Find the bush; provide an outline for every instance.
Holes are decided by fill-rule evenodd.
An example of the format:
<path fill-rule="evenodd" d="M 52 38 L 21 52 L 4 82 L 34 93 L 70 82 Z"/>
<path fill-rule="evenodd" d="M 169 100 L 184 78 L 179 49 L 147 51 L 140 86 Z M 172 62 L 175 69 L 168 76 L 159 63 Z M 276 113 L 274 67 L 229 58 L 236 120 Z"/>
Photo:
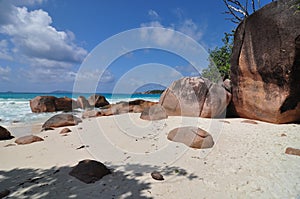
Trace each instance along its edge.
<path fill-rule="evenodd" d="M 218 82 L 219 80 L 223 80 L 229 78 L 230 78 L 230 59 L 232 52 L 233 43 L 232 38 L 232 34 L 226 33 L 223 39 L 222 40 L 224 45 L 221 47 L 217 47 L 213 50 L 209 50 L 209 64 L 208 68 L 203 70 L 201 76 L 202 74 L 202 77 L 206 78 L 214 82 Z"/>

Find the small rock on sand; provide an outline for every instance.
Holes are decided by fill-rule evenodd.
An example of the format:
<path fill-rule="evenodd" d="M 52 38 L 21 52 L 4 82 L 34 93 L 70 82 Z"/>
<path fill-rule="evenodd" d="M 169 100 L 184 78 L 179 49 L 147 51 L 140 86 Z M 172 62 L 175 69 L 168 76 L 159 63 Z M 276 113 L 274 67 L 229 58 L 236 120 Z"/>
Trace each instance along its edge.
<path fill-rule="evenodd" d="M 66 133 L 72 132 L 69 128 L 65 128 L 61 130 L 60 133 L 61 134 L 68 134 Z"/>
<path fill-rule="evenodd" d="M 37 136 L 31 135 L 27 135 L 29 136 L 24 136 L 19 138 L 15 140 L 15 144 L 16 143 L 20 145 L 23 145 L 32 143 L 42 141 L 43 141 L 45 140 Z"/>
<path fill-rule="evenodd" d="M 207 148 L 212 148 L 214 144 L 213 138 L 212 137 L 209 133 L 202 129 L 197 127 L 188 126 L 186 127 L 182 127 L 176 128 L 170 131 L 167 137 L 168 139 L 169 140 L 182 143 L 192 148 L 202 149 Z"/>
<path fill-rule="evenodd" d="M 86 159 L 81 161 L 70 171 L 69 175 L 70 175 L 78 179 L 79 180 L 88 184 L 91 183 L 93 183 L 99 180 L 104 176 L 110 174 L 111 174 L 111 172 L 105 165 L 100 162 L 93 160 Z"/>
<path fill-rule="evenodd" d="M 286 148 L 285 154 L 286 153 L 287 154 L 300 156 L 300 149 L 292 148 L 293 147 L 290 147 Z"/>
<path fill-rule="evenodd" d="M 8 144 L 3 147 L 6 147 L 16 146 L 16 144 L 10 143 L 12 144 Z"/>
<path fill-rule="evenodd" d="M 73 126 L 83 121 L 81 119 L 71 114 L 57 114 L 49 119 L 43 124 L 42 128 L 47 128 L 52 127 L 56 128 L 56 127 Z"/>
<path fill-rule="evenodd" d="M 162 174 L 157 171 L 153 171 L 151 174 L 151 176 L 153 179 L 161 181 L 165 179 L 164 178 Z"/>
<path fill-rule="evenodd" d="M 10 132 L 5 128 L 1 126 L 0 127 L 0 140 L 8 140 L 14 138 L 14 136 L 12 136 Z"/>
<path fill-rule="evenodd" d="M 56 129 L 49 127 L 45 127 L 47 128 L 42 128 L 41 132 L 44 131 L 54 130 Z"/>
<path fill-rule="evenodd" d="M 244 120 L 240 122 L 244 123 L 253 124 L 258 124 L 258 123 L 252 120 Z"/>

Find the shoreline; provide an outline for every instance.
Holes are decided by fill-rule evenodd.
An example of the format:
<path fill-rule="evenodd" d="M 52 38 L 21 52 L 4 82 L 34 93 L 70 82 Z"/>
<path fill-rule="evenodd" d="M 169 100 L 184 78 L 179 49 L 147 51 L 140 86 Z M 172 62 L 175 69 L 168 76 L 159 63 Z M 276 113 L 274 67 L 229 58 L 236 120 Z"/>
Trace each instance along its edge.
<path fill-rule="evenodd" d="M 60 113 L 60 111 L 56 112 L 49 112 L 41 113 L 37 114 L 32 112 L 29 101 L 33 99 L 38 96 L 46 96 L 42 93 L 25 93 L 25 95 L 21 95 L 24 93 L 0 93 L 0 106 L 2 107 L 0 111 L 0 125 L 6 126 L 6 127 L 14 125 L 17 123 L 21 123 L 27 125 L 27 123 L 34 123 L 46 120 L 52 116 L 56 114 Z M 126 101 L 130 101 L 138 99 L 142 99 L 148 101 L 158 102 L 160 95 L 156 94 L 114 94 L 105 94 L 107 99 L 110 104 L 115 104 L 119 102 Z M 50 93 L 46 95 L 49 96 L 49 95 L 60 98 L 61 97 L 73 97 L 69 95 L 73 93 L 58 93 L 56 94 Z M 76 101 L 78 99 L 69 98 Z M 78 111 L 82 111 L 82 109 Z"/>
<path fill-rule="evenodd" d="M 299 167 L 300 163 L 299 157 L 283 153 L 286 147 L 300 148 L 300 125 L 294 124 L 283 124 L 279 125 L 256 121 L 258 124 L 243 123 L 243 118 L 212 119 L 171 116 L 167 119 L 155 122 L 141 120 L 137 113 L 128 113 L 119 115 L 84 119 L 79 125 L 68 127 L 73 131 L 65 136 L 58 134 L 63 127 L 54 130 L 37 133 L 44 141 L 27 145 L 5 146 L 9 144 L 13 144 L 15 139 L 0 142 L 0 154 L 1 158 L 0 171 L 2 177 L 1 188 L 11 190 L 11 197 L 29 196 L 35 198 L 42 196 L 47 198 L 68 197 L 74 196 L 79 197 L 125 198 L 129 196 L 139 198 L 187 198 L 217 198 L 221 196 L 231 198 L 246 197 L 298 198 L 300 191 L 300 185 L 298 180 L 300 175 Z M 216 141 L 214 147 L 210 150 L 188 148 L 184 144 L 167 141 L 166 135 L 169 130 L 177 127 L 192 124 L 208 130 Z M 67 174 L 82 159 L 97 159 L 109 167 L 114 172 L 93 184 L 85 184 Z M 165 181 L 159 182 L 152 179 L 150 173 L 155 170 L 159 171 L 165 176 Z M 217 135 L 213 127 L 221 124 L 221 132 Z M 108 141 L 103 139 L 103 135 Z M 35 179 L 33 183 L 29 181 Z"/>

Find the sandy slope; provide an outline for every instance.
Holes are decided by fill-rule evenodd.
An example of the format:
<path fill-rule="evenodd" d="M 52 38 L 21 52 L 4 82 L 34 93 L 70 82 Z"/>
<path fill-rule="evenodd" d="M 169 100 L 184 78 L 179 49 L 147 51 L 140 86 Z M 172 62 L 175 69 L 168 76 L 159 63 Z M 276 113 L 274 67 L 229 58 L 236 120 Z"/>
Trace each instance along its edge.
<path fill-rule="evenodd" d="M 277 125 L 260 122 L 253 124 L 242 123 L 243 119 L 226 119 L 227 123 L 220 119 L 214 119 L 170 117 L 166 120 L 152 122 L 140 120 L 138 114 L 124 114 L 124 115 L 87 119 L 78 126 L 70 127 L 73 131 L 67 137 L 59 134 L 60 129 L 38 133 L 40 126 L 14 129 L 10 127 L 11 132 L 24 131 L 42 136 L 46 141 L 22 146 L 5 146 L 14 142 L 14 140 L 0 142 L 0 191 L 8 188 L 11 192 L 10 197 L 15 198 L 118 198 L 296 198 L 300 199 L 300 156 L 285 155 L 285 147 L 291 147 L 300 148 L 300 125 L 295 124 Z M 211 133 L 215 141 L 215 145 L 212 149 L 198 150 L 190 149 L 182 144 L 170 142 L 166 138 L 167 133 L 174 128 L 189 125 L 201 127 Z M 104 163 L 113 170 L 113 174 L 107 176 L 93 184 L 85 184 L 67 174 L 81 159 L 96 159 Z M 151 178 L 150 173 L 156 169 L 164 175 L 165 181 L 156 181 Z M 81 149 L 76 149 L 83 145 L 86 147 Z"/>

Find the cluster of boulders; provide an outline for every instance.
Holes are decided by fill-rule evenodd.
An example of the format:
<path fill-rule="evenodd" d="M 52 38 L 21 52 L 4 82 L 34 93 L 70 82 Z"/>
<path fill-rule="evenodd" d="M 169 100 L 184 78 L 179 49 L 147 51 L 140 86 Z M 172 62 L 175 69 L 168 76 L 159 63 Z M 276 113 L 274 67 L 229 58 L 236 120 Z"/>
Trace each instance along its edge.
<path fill-rule="evenodd" d="M 159 103 L 139 99 L 127 102 L 119 102 L 115 104 L 110 104 L 104 96 L 100 95 L 92 95 L 87 99 L 83 96 L 79 96 L 76 101 L 70 98 L 66 97 L 59 98 L 52 96 L 38 96 L 31 100 L 30 101 L 30 105 L 32 112 L 38 113 L 45 112 L 55 112 L 59 111 L 70 112 L 75 109 L 80 108 L 84 110 L 82 114 L 82 118 L 87 118 L 94 117 L 115 115 L 120 114 L 132 112 L 135 113 L 142 113 L 146 108 L 149 112 L 149 108 Z M 162 116 L 159 116 L 159 119 L 162 119 Z M 96 109 L 100 107 L 102 109 Z M 59 118 L 55 119 L 59 121 Z M 65 122 L 62 119 L 61 122 Z M 150 113 L 151 111 L 155 109 L 151 109 Z"/>
<path fill-rule="evenodd" d="M 163 92 L 158 103 L 142 100 L 136 100 L 128 102 L 122 102 L 115 104 L 110 104 L 102 95 L 92 95 L 87 99 L 81 95 L 76 101 L 68 97 L 58 98 L 51 96 L 38 96 L 30 101 L 31 111 L 37 113 L 63 111 L 67 112 L 77 108 L 85 109 L 82 118 L 116 115 L 130 112 L 141 113 L 140 118 L 146 120 L 160 120 L 172 116 L 184 116 L 214 118 L 219 117 L 224 117 L 228 114 L 241 117 L 275 123 L 300 122 L 300 15 L 294 12 L 292 1 L 276 1 L 255 12 L 243 21 L 236 30 L 231 65 L 231 83 L 228 79 L 222 84 L 217 84 L 200 77 L 186 77 L 176 81 Z M 170 131 L 167 138 L 172 141 L 182 143 L 190 147 L 200 149 L 213 147 L 214 141 L 211 135 L 203 129 L 196 127 L 189 126 L 176 128 Z M 94 160 L 82 160 L 68 174 L 86 183 L 93 183 L 112 172 L 105 165 Z M 83 120 L 71 114 L 59 114 L 52 117 L 44 123 L 43 130 L 59 127 L 76 125 Z M 23 145 L 35 142 L 43 141 L 43 138 L 33 135 L 16 138 L 15 143 Z M 14 138 L 8 130 L 0 125 L 0 140 L 8 140 Z M 288 147 L 285 152 L 287 154 L 300 156 L 300 149 Z M 165 180 L 160 173 L 155 171 L 150 174 L 154 180 Z M 9 191 L 5 190 L 0 193 L 0 198 L 8 195 Z M 257 122 L 245 119 L 242 123 L 257 124 Z M 66 134 L 72 130 L 65 128 L 59 133 Z"/>
<path fill-rule="evenodd" d="M 158 103 L 142 100 L 136 100 L 128 102 L 121 102 L 111 105 L 102 95 L 92 95 L 87 99 L 82 96 L 78 97 L 77 101 L 67 97 L 59 98 L 51 96 L 38 96 L 30 101 L 31 111 L 37 113 L 42 112 L 71 111 L 75 108 L 80 108 L 86 110 L 82 113 L 82 118 L 116 115 L 130 112 L 141 113 L 140 118 L 146 120 L 160 120 L 172 116 L 184 116 L 214 118 L 228 115 L 276 123 L 300 122 L 300 61 L 300 22 L 300 15 L 295 15 L 292 9 L 291 2 L 283 2 L 277 1 L 266 6 L 247 18 L 240 24 L 235 33 L 235 38 L 231 63 L 231 81 L 227 80 L 222 84 L 213 83 L 206 79 L 199 77 L 185 77 L 172 83 L 162 94 Z M 192 147 L 199 148 L 199 144 L 191 143 L 187 144 L 191 136 L 201 143 L 205 140 L 210 140 L 209 134 L 199 130 L 189 128 L 170 132 L 168 139 L 175 141 L 182 140 L 182 142 Z M 78 124 L 82 120 L 70 114 L 60 114 L 51 118 L 43 125 L 43 129 Z M 8 139 L 10 135 L 3 131 L 2 136 Z M 210 147 L 214 141 L 210 141 Z"/>
<path fill-rule="evenodd" d="M 235 34 L 233 53 L 231 60 L 231 80 L 226 80 L 221 84 L 213 83 L 201 77 L 185 77 L 174 82 L 163 92 L 158 103 L 141 100 L 128 101 L 110 105 L 104 96 L 93 95 L 86 99 L 81 95 L 76 101 L 69 98 L 57 98 L 50 96 L 39 96 L 29 102 L 33 112 L 71 111 L 75 108 L 85 109 L 81 118 L 107 116 L 131 112 L 141 113 L 140 118 L 146 120 L 160 120 L 172 116 L 184 116 L 214 118 L 219 117 L 234 116 L 274 123 L 287 123 L 300 121 L 300 50 L 300 15 L 294 15 L 291 2 L 277 1 L 266 6 L 244 20 L 238 27 Z M 185 127 L 173 130 L 168 134 L 168 139 L 177 142 L 181 142 L 193 148 L 208 148 L 213 146 L 213 140 L 209 133 L 195 127 Z M 81 119 L 63 115 L 63 118 L 69 117 L 66 121 L 73 120 L 70 124 L 59 116 L 52 118 L 44 124 L 43 128 L 55 127 L 63 125 L 76 125 Z M 248 120 L 247 122 L 252 124 L 257 122 Z"/>
<path fill-rule="evenodd" d="M 214 84 L 200 77 L 186 78 L 176 81 L 163 93 L 159 103 L 165 108 L 167 115 L 175 115 L 207 117 L 211 118 L 225 115 L 224 111 L 227 109 L 227 115 L 252 119 L 274 123 L 288 123 L 300 121 L 300 26 L 300 15 L 295 13 L 293 6 L 293 1 L 276 1 L 257 11 L 248 17 L 240 24 L 235 32 L 233 52 L 231 59 L 231 83 L 228 79 L 221 85 Z"/>
<path fill-rule="evenodd" d="M 115 104 L 112 104 L 102 107 L 101 110 L 85 110 L 87 111 L 83 112 L 82 117 L 85 118 L 93 117 L 104 116 L 116 115 L 120 114 L 133 112 L 134 113 L 140 113 L 144 111 L 144 109 L 148 108 L 156 104 L 157 104 L 157 102 L 153 102 L 140 99 L 136 100 L 135 100 L 127 102 L 119 102 Z"/>
<path fill-rule="evenodd" d="M 83 121 L 79 118 L 71 114 L 58 114 L 48 119 L 42 126 L 42 131 L 47 130 L 53 130 L 58 127 L 73 126 L 78 124 Z M 19 145 L 21 145 L 30 144 L 36 142 L 44 141 L 44 139 L 36 135 L 25 135 L 27 136 L 18 137 L 14 142 Z M 1 126 L 0 127 L 0 141 L 3 140 L 9 140 L 14 138 L 10 131 L 9 131 L 5 128 Z M 60 134 L 66 134 L 70 132 L 71 132 L 71 130 L 67 128 L 65 128 L 60 131 Z"/>
<path fill-rule="evenodd" d="M 33 112 L 69 111 L 76 107 L 87 109 L 93 107 L 103 107 L 106 109 L 99 111 L 94 110 L 84 113 L 84 117 L 106 116 L 130 112 L 143 112 L 141 118 L 150 120 L 160 119 L 175 115 L 212 118 L 226 115 L 226 108 L 229 115 L 270 122 L 275 123 L 300 122 L 300 78 L 299 74 L 300 70 L 300 22 L 300 15 L 293 12 L 292 5 L 292 1 L 284 2 L 276 1 L 255 12 L 244 20 L 238 27 L 235 33 L 235 37 L 231 62 L 231 82 L 226 80 L 223 85 L 216 84 L 200 77 L 188 77 L 175 81 L 170 87 L 165 90 L 160 99 L 159 104 L 154 108 L 149 108 L 156 103 L 141 101 L 123 102 L 111 106 L 103 96 L 94 95 L 86 99 L 81 96 L 75 101 L 69 98 L 56 98 L 52 96 L 40 96 L 30 101 L 30 105 Z"/>
<path fill-rule="evenodd" d="M 37 136 L 33 135 L 28 135 L 26 136 L 20 137 L 15 140 L 15 143 L 20 145 L 29 144 L 35 142 L 43 141 L 43 139 Z M 0 141 L 5 140 L 9 140 L 14 138 L 14 136 L 12 136 L 11 132 L 5 128 L 1 126 L 0 127 Z"/>
<path fill-rule="evenodd" d="M 38 96 L 31 100 L 30 101 L 30 107 L 32 111 L 32 112 L 36 113 L 47 112 L 53 112 L 62 111 L 69 112 L 75 109 L 79 108 L 84 109 L 88 109 L 97 108 L 109 105 L 109 103 L 104 96 L 93 94 L 95 95 L 91 95 L 87 100 L 84 96 L 79 96 L 77 100 L 77 101 L 67 97 L 63 97 L 59 98 L 52 96 Z"/>

